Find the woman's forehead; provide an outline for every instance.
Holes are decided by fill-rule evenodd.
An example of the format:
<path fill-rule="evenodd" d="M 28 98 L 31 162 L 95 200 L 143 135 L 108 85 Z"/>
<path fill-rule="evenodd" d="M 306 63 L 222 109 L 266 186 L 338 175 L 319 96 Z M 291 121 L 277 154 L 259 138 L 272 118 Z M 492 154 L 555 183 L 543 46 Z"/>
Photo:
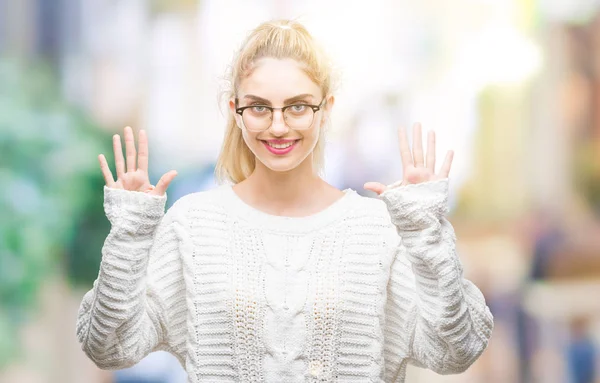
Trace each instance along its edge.
<path fill-rule="evenodd" d="M 318 98 L 321 92 L 320 87 L 310 79 L 301 65 L 294 60 L 288 59 L 281 60 L 269 58 L 265 58 L 258 61 L 249 74 L 240 82 L 239 87 L 238 97 L 243 97 L 247 95 L 252 95 L 260 97 L 273 102 L 280 102 L 297 96 L 301 94 L 312 95 L 312 98 Z"/>

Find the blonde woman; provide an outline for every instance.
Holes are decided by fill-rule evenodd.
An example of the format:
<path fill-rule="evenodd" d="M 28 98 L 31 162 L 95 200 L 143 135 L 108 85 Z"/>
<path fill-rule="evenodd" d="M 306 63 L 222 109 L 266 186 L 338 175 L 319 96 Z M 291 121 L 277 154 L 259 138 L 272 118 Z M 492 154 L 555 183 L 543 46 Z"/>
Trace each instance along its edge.
<path fill-rule="evenodd" d="M 423 152 L 420 126 L 415 125 L 412 151 L 404 130 L 398 131 L 404 178 L 388 186 L 369 181 L 364 187 L 377 193 L 379 198 L 362 197 L 351 189 L 340 191 L 318 176 L 323 162 L 323 137 L 334 102 L 332 72 L 326 57 L 303 26 L 291 20 L 264 23 L 251 32 L 232 63 L 228 122 L 216 173 L 222 180 L 231 181 L 209 191 L 193 193 L 181 198 L 165 214 L 166 190 L 177 172 L 167 172 L 153 188 L 148 178 L 148 143 L 146 133 L 140 130 L 137 154 L 132 129 L 125 128 L 126 156 L 124 160 L 119 135 L 114 138 L 117 178 L 116 182 L 103 155 L 98 156 L 106 182 L 104 207 L 112 228 L 104 244 L 98 278 L 81 303 L 76 331 L 84 352 L 102 369 L 117 369 L 134 365 L 152 351 L 165 350 L 177 357 L 193 382 L 403 382 L 408 362 L 443 374 L 460 373 L 469 367 L 487 347 L 494 323 L 479 288 L 463 277 L 453 227 L 447 219 L 448 176 L 452 159 L 451 150 L 436 172 L 435 133 L 427 135 L 427 153 Z"/>

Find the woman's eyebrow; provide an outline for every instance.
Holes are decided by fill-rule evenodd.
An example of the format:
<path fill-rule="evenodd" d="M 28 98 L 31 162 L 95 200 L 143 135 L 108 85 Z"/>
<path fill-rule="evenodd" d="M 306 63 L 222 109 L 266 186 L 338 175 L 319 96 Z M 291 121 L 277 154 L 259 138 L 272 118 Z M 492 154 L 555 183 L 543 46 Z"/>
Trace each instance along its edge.
<path fill-rule="evenodd" d="M 255 101 L 263 103 L 266 105 L 271 105 L 271 102 L 268 100 L 258 96 L 249 94 L 243 97 L 244 99 L 248 99 L 252 101 Z"/>
<path fill-rule="evenodd" d="M 314 99 L 314 96 L 311 94 L 305 93 L 307 94 L 301 94 L 284 100 L 284 104 L 289 104 L 299 100 L 304 100 L 308 98 L 310 99 Z M 264 98 L 254 95 L 250 94 L 243 96 L 243 99 L 253 101 L 260 102 L 264 104 L 265 105 L 272 105 L 272 103 L 268 100 Z"/>
<path fill-rule="evenodd" d="M 307 98 L 314 99 L 314 97 L 310 94 L 301 94 L 285 100 L 284 99 L 284 104 L 287 104 L 295 102 L 295 101 L 307 99 Z"/>

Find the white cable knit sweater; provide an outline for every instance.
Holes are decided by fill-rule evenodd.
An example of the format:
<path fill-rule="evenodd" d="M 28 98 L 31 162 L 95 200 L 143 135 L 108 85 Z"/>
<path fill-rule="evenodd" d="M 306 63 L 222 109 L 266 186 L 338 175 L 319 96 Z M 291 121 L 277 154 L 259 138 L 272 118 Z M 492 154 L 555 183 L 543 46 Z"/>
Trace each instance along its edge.
<path fill-rule="evenodd" d="M 480 290 L 464 277 L 455 248 L 456 236 L 447 218 L 448 178 L 404 187 L 393 185 L 378 198 L 363 197 L 349 188 L 339 201 L 313 216 L 294 218 L 269 215 L 246 205 L 228 185 L 182 197 L 164 214 L 166 198 L 105 187 L 104 209 L 112 227 L 102 249 L 102 261 L 98 278 L 81 303 L 77 324 L 77 336 L 86 354 L 103 370 L 129 367 L 154 350 L 167 350 L 178 358 L 193 382 L 404 382 L 407 362 L 443 373 L 460 373 L 470 366 L 486 348 L 494 323 Z"/>

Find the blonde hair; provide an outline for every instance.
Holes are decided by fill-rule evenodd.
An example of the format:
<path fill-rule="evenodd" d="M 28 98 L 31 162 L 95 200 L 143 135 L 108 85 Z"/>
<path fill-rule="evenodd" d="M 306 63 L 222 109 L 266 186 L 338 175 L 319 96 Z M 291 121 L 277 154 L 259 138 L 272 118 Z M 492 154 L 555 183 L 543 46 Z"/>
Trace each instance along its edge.
<path fill-rule="evenodd" d="M 333 69 L 323 50 L 312 37 L 303 25 L 293 20 L 275 20 L 261 24 L 249 34 L 234 58 L 227 76 L 228 89 L 224 92 L 227 99 L 235 98 L 241 81 L 251 74 L 255 62 L 261 58 L 268 57 L 280 59 L 291 58 L 303 64 L 305 72 L 314 83 L 320 86 L 324 97 L 328 96 L 333 91 Z M 244 180 L 254 171 L 256 164 L 256 158 L 244 141 L 241 130 L 237 126 L 234 114 L 228 109 L 228 119 L 221 151 L 218 158 L 215 170 L 215 174 L 219 182 L 230 180 L 235 184 Z M 317 171 L 321 172 L 324 164 L 324 125 L 320 130 L 318 141 L 313 151 L 313 165 Z"/>

